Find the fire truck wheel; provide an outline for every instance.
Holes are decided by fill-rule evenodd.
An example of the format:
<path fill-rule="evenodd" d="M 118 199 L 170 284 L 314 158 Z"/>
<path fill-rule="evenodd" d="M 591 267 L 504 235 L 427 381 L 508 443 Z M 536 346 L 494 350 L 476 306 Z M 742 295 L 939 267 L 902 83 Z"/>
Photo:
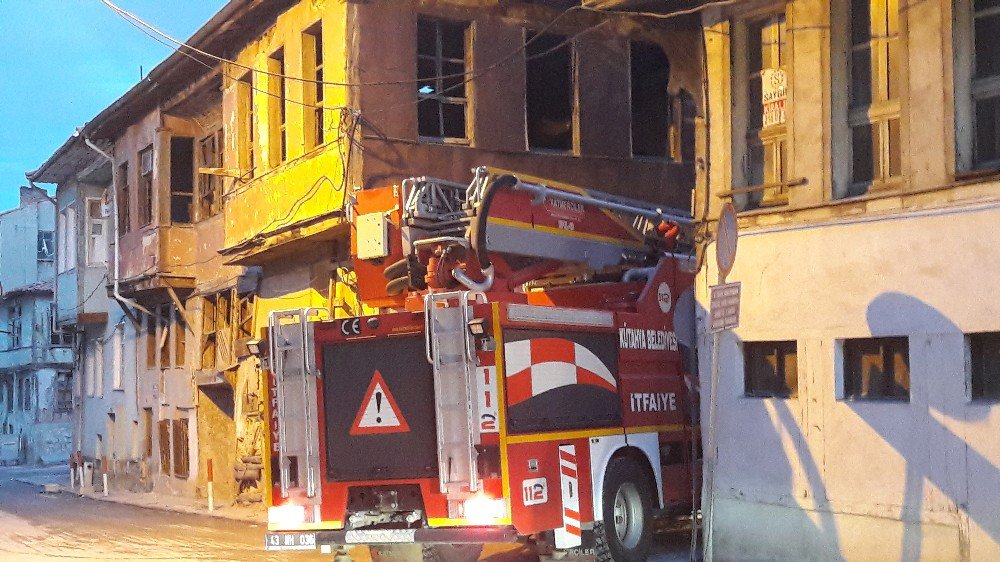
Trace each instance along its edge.
<path fill-rule="evenodd" d="M 597 557 L 600 562 L 640 562 L 646 560 L 651 547 L 653 523 L 652 510 L 652 499 L 655 493 L 648 474 L 636 461 L 626 457 L 613 458 L 609 465 L 604 479 L 603 496 L 603 510 L 604 520 L 595 524 L 595 533 Z"/>
<path fill-rule="evenodd" d="M 474 562 L 478 560 L 483 550 L 483 545 L 479 544 L 428 544 L 423 546 L 423 562 Z"/>

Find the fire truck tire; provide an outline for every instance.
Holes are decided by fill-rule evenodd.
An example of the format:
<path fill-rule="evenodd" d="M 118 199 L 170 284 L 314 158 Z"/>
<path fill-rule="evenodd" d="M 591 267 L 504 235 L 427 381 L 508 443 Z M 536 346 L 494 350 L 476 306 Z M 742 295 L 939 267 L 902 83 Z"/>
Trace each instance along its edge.
<path fill-rule="evenodd" d="M 427 544 L 423 546 L 423 562 L 474 562 L 478 560 L 483 550 L 483 545 L 479 544 Z"/>
<path fill-rule="evenodd" d="M 603 489 L 603 509 L 604 521 L 595 523 L 594 527 L 596 554 L 599 562 L 641 562 L 646 560 L 652 543 L 653 531 L 652 499 L 656 493 L 648 472 L 634 460 L 627 457 L 619 457 L 611 460 L 606 471 Z"/>

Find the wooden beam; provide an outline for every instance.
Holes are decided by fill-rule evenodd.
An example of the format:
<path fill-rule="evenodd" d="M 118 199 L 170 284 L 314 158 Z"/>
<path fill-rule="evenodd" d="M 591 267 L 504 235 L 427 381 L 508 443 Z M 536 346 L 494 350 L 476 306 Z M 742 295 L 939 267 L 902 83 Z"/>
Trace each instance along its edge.
<path fill-rule="evenodd" d="M 172 286 L 168 285 L 166 287 L 169 295 L 183 319 L 188 329 L 193 333 L 193 324 L 184 306 L 181 302 L 176 292 Z"/>
<path fill-rule="evenodd" d="M 138 329 L 141 327 L 141 323 L 133 311 L 120 300 L 116 299 L 112 299 L 120 306 L 124 313 L 130 320 L 135 328 Z"/>

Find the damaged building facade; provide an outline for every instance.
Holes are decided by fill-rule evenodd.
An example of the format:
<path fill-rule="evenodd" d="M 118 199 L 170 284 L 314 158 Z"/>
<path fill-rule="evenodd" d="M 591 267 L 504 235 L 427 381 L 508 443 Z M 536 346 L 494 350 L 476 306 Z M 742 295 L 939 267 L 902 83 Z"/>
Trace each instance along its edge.
<path fill-rule="evenodd" d="M 468 183 L 476 166 L 486 165 L 686 208 L 701 172 L 695 157 L 701 139 L 701 29 L 696 16 L 661 21 L 519 2 L 472 7 L 464 2 L 232 0 L 187 42 L 217 58 L 173 53 L 143 81 L 85 125 L 29 177 L 36 182 L 56 183 L 60 217 L 59 248 L 67 261 L 60 269 L 60 325 L 77 333 L 75 448 L 92 461 L 108 456 L 113 487 L 203 496 L 212 461 L 217 503 L 265 500 L 258 486 L 269 465 L 267 378 L 246 343 L 260 336 L 272 312 L 318 306 L 333 318 L 373 311 L 359 300 L 351 263 L 347 207 L 359 190 L 399 184 L 406 178 L 423 174 Z"/>
<path fill-rule="evenodd" d="M 969 0 L 917 2 L 796 0 L 739 4 L 705 12 L 710 118 L 710 191 L 697 198 L 698 212 L 715 218 L 726 200 L 735 204 L 741 232 L 735 266 L 726 281 L 743 283 L 739 328 L 721 335 L 717 400 L 718 470 L 713 534 L 715 555 L 721 559 L 864 559 L 993 560 L 1000 557 L 1000 449 L 995 435 L 1000 424 L 1000 308 L 994 296 L 1000 207 L 1000 65 L 1000 12 L 993 3 Z M 699 283 L 700 303 L 708 310 L 708 287 L 720 281 L 713 258 Z M 712 341 L 706 332 L 701 348 L 702 384 L 710 379 Z"/>
<path fill-rule="evenodd" d="M 53 313 L 55 204 L 43 189 L 32 187 L 21 187 L 19 207 L 0 213 L 0 310 L 0 464 L 11 464 L 65 461 L 71 449 L 72 373 L 72 337 L 58 329 L 52 322 Z"/>

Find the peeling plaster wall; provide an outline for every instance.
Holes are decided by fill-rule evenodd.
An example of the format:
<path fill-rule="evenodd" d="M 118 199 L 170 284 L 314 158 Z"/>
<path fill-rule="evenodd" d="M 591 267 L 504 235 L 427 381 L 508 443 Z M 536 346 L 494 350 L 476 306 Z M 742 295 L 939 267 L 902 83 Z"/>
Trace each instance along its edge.
<path fill-rule="evenodd" d="M 994 560 L 1000 557 L 1000 451 L 996 437 L 1000 416 L 995 404 L 971 400 L 967 394 L 967 333 L 1000 331 L 1000 307 L 995 300 L 997 228 L 1000 212 L 996 179 L 954 182 L 952 165 L 954 140 L 951 62 L 951 2 L 925 2 L 900 12 L 906 30 L 908 93 L 903 99 L 905 173 L 900 187 L 844 201 L 834 200 L 839 162 L 844 158 L 844 142 L 835 138 L 831 109 L 846 91 L 841 62 L 828 46 L 844 28 L 832 25 L 830 2 L 796 0 L 785 7 L 789 25 L 789 177 L 806 177 L 808 184 L 788 190 L 788 205 L 742 213 L 736 265 L 726 280 L 743 283 L 739 328 L 721 335 L 719 389 L 710 389 L 712 338 L 707 332 L 708 290 L 720 277 L 710 256 L 699 279 L 701 382 L 718 400 L 719 457 L 715 519 L 715 556 L 720 559 L 817 559 Z M 909 337 L 910 402 L 843 400 L 843 338 L 903 336 Z M 715 195 L 733 188 L 732 61 L 740 49 L 728 41 L 733 28 L 726 20 L 707 20 L 711 129 L 711 194 L 698 196 L 699 212 L 710 201 L 710 216 L 716 216 L 723 200 Z M 798 397 L 790 399 L 744 397 L 744 342 L 797 340 Z M 708 419 L 709 392 L 702 392 L 703 421 Z"/>

